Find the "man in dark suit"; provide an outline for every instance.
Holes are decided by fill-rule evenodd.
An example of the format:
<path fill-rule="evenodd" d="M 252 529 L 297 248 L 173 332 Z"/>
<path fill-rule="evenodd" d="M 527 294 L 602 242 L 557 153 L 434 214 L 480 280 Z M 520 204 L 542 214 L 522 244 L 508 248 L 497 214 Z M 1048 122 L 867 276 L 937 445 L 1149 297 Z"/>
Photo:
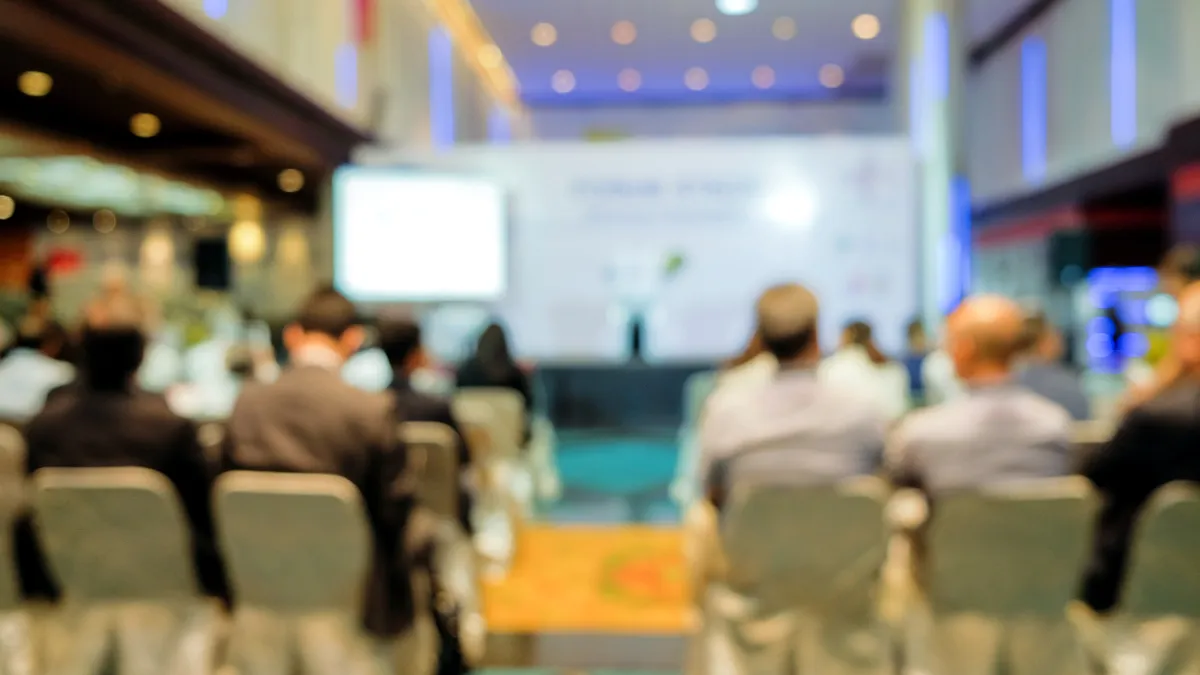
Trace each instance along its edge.
<path fill-rule="evenodd" d="M 295 322 L 288 326 L 283 339 L 291 361 L 274 384 L 246 383 L 229 419 L 223 462 L 225 469 L 334 474 L 348 478 L 361 492 L 374 538 L 373 564 L 364 602 L 366 629 L 380 637 L 394 636 L 410 626 L 414 618 L 413 589 L 400 542 L 413 504 L 412 492 L 404 481 L 405 455 L 397 437 L 397 420 L 390 397 L 353 388 L 342 381 L 339 372 L 345 360 L 356 351 L 364 336 L 353 303 L 331 288 L 321 289 L 308 297 Z"/>
<path fill-rule="evenodd" d="M 1082 473 L 1091 480 L 1103 497 L 1103 505 L 1096 530 L 1093 558 L 1086 573 L 1083 591 L 1083 601 L 1100 613 L 1108 612 L 1116 606 L 1125 572 L 1131 535 L 1143 506 L 1157 488 L 1174 481 L 1200 481 L 1200 453 L 1197 449 L 1200 438 L 1200 283 L 1193 283 L 1180 295 L 1178 319 L 1173 329 L 1171 357 L 1178 367 L 1178 375 L 1155 394 L 1129 412 L 1110 441 L 1086 461 Z"/>
<path fill-rule="evenodd" d="M 214 471 L 206 461 L 193 424 L 170 411 L 163 397 L 139 390 L 133 380 L 141 363 L 145 342 L 141 328 L 143 319 L 139 303 L 130 298 L 116 296 L 90 306 L 81 342 L 82 350 L 79 378 L 73 385 L 62 388 L 26 426 L 28 472 L 48 467 L 144 467 L 163 473 L 175 486 L 191 525 L 197 576 L 205 593 L 221 598 L 227 597 L 223 571 L 214 541 L 209 498 Z M 18 524 L 18 554 L 24 591 L 31 597 L 56 597 L 57 587 L 46 571 L 28 523 Z"/>

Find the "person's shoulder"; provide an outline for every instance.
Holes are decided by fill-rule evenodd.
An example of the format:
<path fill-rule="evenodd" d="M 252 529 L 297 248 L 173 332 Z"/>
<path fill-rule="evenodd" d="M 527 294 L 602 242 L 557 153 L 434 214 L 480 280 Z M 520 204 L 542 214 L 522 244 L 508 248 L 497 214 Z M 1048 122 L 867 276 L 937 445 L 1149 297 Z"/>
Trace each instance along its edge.
<path fill-rule="evenodd" d="M 1129 416 L 1140 422 L 1176 422 L 1186 420 L 1194 420 L 1200 425 L 1200 412 L 1196 407 L 1195 402 L 1200 399 L 1200 385 L 1189 382 L 1178 382 L 1160 391 L 1130 411 Z"/>
<path fill-rule="evenodd" d="M 1069 431 L 1073 420 L 1069 411 L 1062 405 L 1038 393 L 1024 388 L 1019 395 L 1019 400 L 1022 406 L 1028 413 L 1032 420 L 1041 422 L 1046 425 Z"/>

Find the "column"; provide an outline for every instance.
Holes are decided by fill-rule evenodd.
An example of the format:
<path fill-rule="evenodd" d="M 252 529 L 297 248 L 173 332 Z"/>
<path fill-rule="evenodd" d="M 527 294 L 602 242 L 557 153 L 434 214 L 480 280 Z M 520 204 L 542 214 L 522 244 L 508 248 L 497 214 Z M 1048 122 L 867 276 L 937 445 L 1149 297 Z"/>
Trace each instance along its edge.
<path fill-rule="evenodd" d="M 964 0 L 905 0 L 902 13 L 900 54 L 896 64 L 893 96 L 901 126 L 911 134 L 919 164 L 920 211 L 919 216 L 921 313 L 928 326 L 940 326 L 944 315 L 959 299 L 967 284 L 970 237 L 968 188 L 965 178 L 962 101 L 967 62 L 964 22 Z"/>

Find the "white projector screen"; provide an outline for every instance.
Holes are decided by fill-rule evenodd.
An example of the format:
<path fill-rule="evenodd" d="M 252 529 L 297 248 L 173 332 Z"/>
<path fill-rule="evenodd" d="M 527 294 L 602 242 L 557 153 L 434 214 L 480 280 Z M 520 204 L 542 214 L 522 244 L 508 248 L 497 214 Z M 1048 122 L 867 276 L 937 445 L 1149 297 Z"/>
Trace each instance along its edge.
<path fill-rule="evenodd" d="M 337 288 L 355 302 L 495 301 L 505 296 L 507 281 L 507 246 L 505 197 L 502 187 L 491 181 L 398 169 L 343 167 L 334 177 L 334 280 Z"/>

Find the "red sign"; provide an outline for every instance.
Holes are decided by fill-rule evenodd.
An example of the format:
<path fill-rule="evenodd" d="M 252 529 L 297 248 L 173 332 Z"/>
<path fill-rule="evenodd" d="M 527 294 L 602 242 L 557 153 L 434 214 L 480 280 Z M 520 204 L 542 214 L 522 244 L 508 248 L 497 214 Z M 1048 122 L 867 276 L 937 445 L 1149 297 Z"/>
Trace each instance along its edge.
<path fill-rule="evenodd" d="M 81 252 L 75 249 L 55 248 L 49 251 L 46 257 L 46 265 L 49 276 L 67 275 L 75 273 L 82 269 L 84 260 Z"/>

